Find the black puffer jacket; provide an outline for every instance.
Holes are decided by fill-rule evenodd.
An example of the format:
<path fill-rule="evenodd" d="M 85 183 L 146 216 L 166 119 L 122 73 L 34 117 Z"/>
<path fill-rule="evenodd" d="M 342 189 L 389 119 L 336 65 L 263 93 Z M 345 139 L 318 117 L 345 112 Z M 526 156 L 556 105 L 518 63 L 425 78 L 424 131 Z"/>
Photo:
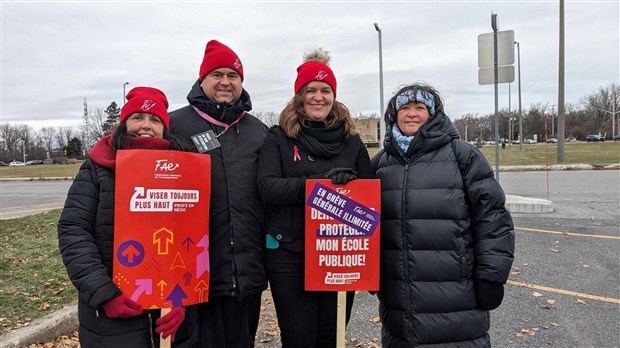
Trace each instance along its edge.
<path fill-rule="evenodd" d="M 434 118 L 424 125 L 412 141 L 407 154 L 400 150 L 388 130 L 383 150 L 371 160 L 382 187 L 381 279 L 379 296 L 383 330 L 383 347 L 489 347 L 489 312 L 478 308 L 474 287 L 476 279 L 506 283 L 512 265 L 514 249 L 514 234 L 511 216 L 504 206 L 505 196 L 485 159 L 477 149 L 458 139 L 458 133 L 448 118 L 440 110 Z M 457 156 L 463 160 L 460 170 Z"/>
<path fill-rule="evenodd" d="M 267 204 L 268 218 L 267 232 L 279 242 L 281 247 L 297 252 L 304 252 L 305 181 L 307 177 L 322 174 L 333 168 L 352 168 L 358 172 L 358 178 L 367 179 L 372 178 L 373 174 L 367 149 L 358 135 L 349 136 L 345 140 L 341 152 L 337 155 L 329 159 L 310 156 L 297 142 L 287 136 L 280 126 L 275 126 L 270 129 L 269 133 L 261 150 L 258 174 L 258 183 L 261 195 Z M 298 146 L 299 150 L 300 160 L 295 161 L 294 146 Z"/>
<path fill-rule="evenodd" d="M 259 195 L 256 183 L 257 165 L 260 148 L 267 133 L 268 129 L 262 122 L 247 112 L 251 110 L 250 95 L 244 89 L 237 104 L 230 107 L 210 102 L 201 90 L 199 82 L 196 82 L 187 97 L 190 105 L 170 113 L 170 132 L 191 144 L 190 136 L 210 130 L 219 135 L 224 129 L 205 120 L 193 109 L 192 105 L 213 117 L 229 124 L 239 116 L 242 112 L 246 112 L 238 123 L 230 128 L 218 138 L 222 146 L 207 153 L 211 156 L 211 190 L 209 227 L 211 276 L 210 283 L 210 298 L 224 295 L 241 297 L 263 291 L 267 288 L 267 279 L 264 264 L 265 235 L 264 230 L 264 204 Z"/>
<path fill-rule="evenodd" d="M 114 199 L 115 175 L 112 170 L 98 165 L 89 159 L 83 163 L 69 191 L 58 225 L 59 248 L 70 279 L 79 293 L 78 312 L 80 344 L 84 347 L 159 347 L 159 339 L 151 339 L 155 333 L 155 322 L 159 315 L 159 310 L 146 311 L 140 316 L 127 319 L 108 318 L 102 308 L 104 303 L 122 293 L 112 280 L 112 272 L 114 237 Z M 191 347 L 196 338 L 196 316 L 192 307 L 187 307 L 186 317 L 175 335 L 174 347 Z"/>

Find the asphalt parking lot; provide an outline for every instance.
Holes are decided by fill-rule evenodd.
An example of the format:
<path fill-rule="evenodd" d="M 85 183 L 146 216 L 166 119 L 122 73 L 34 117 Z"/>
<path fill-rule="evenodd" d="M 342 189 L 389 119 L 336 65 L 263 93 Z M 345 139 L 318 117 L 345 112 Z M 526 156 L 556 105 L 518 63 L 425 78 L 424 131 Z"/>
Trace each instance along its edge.
<path fill-rule="evenodd" d="M 500 173 L 500 182 L 506 193 L 546 199 L 548 191 L 555 212 L 543 214 L 513 214 L 516 237 L 516 253 L 513 268 L 502 305 L 491 313 L 491 338 L 494 347 L 597 347 L 620 347 L 620 171 L 567 171 L 559 172 L 528 172 Z M 348 347 L 371 347 L 375 344 L 380 345 L 380 324 L 372 321 L 377 314 L 377 299 L 364 291 L 357 295 L 352 319 L 347 328 Z"/>

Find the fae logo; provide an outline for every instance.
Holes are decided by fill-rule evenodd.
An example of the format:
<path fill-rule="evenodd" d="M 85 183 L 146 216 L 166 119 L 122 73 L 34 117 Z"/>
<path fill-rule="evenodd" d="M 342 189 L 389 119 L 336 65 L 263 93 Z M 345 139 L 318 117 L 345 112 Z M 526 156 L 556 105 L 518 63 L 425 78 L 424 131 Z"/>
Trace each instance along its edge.
<path fill-rule="evenodd" d="M 167 161 L 169 160 L 165 159 L 160 159 L 162 160 L 156 160 L 155 172 L 156 171 L 172 171 L 176 170 L 179 166 L 179 164 L 177 163 L 172 163 Z"/>
<path fill-rule="evenodd" d="M 319 70 L 315 78 L 320 81 L 326 78 L 329 75 L 323 70 Z"/>
<path fill-rule="evenodd" d="M 151 100 L 144 100 L 142 106 L 141 105 L 141 110 L 146 112 L 147 111 L 148 111 L 157 104 Z"/>
<path fill-rule="evenodd" d="M 336 192 L 338 192 L 340 194 L 344 195 L 348 195 L 351 191 L 352 190 L 341 188 L 336 188 Z"/>
<path fill-rule="evenodd" d="M 239 69 L 241 66 L 242 65 L 239 59 L 240 58 L 236 58 L 233 64 L 233 66 L 237 69 Z"/>

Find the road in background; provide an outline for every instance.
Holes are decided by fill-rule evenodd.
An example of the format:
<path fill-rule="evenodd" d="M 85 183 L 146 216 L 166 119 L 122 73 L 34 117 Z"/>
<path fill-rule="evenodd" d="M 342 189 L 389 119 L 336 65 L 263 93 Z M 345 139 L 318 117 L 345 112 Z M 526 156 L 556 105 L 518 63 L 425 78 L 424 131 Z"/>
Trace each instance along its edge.
<path fill-rule="evenodd" d="M 491 313 L 491 337 L 493 346 L 505 348 L 530 347 L 620 347 L 620 256 L 620 171 L 565 171 L 549 173 L 550 198 L 554 206 L 554 212 L 543 214 L 513 214 L 516 236 L 516 256 L 509 282 L 505 287 L 505 297 L 502 305 Z M 352 318 L 347 328 L 347 347 L 372 347 L 380 345 L 380 324 L 374 322 L 378 312 L 378 300 L 364 291 L 356 295 Z M 547 199 L 547 174 L 543 172 L 502 172 L 499 181 L 507 194 Z"/>
<path fill-rule="evenodd" d="M 65 181 L 0 181 L 0 219 L 8 219 L 41 213 L 47 211 L 54 209 L 62 208 L 67 195 L 68 190 L 72 183 L 69 179 Z"/>

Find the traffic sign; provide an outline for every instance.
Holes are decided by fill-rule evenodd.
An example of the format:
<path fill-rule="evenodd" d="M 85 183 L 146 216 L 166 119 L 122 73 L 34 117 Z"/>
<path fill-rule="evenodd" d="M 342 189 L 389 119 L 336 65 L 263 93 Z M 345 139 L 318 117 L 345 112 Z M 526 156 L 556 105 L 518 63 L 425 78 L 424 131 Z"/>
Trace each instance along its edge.
<path fill-rule="evenodd" d="M 505 31 L 497 31 L 498 47 L 498 66 L 510 65 L 514 64 L 514 30 L 509 30 Z M 483 68 L 494 67 L 493 37 L 494 33 L 490 33 L 480 34 L 478 37 L 478 67 Z"/>

